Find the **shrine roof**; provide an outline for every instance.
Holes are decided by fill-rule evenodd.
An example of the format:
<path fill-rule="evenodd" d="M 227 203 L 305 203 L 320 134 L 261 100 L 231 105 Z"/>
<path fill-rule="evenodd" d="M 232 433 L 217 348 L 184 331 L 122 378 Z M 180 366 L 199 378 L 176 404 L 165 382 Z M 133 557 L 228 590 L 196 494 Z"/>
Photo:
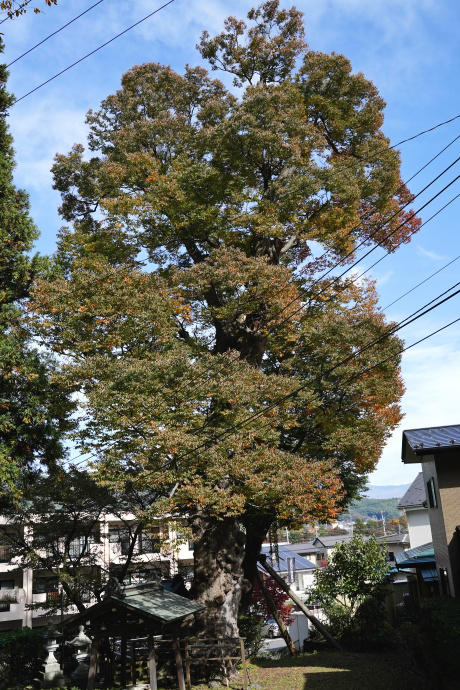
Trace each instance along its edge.
<path fill-rule="evenodd" d="M 65 626 L 88 623 L 110 612 L 112 617 L 114 612 L 119 611 L 120 613 L 129 612 L 139 615 L 146 619 L 165 624 L 173 623 L 204 609 L 205 606 L 157 586 L 152 586 L 152 583 L 147 583 L 132 588 L 126 587 L 121 595 L 115 594 L 108 596 L 102 601 L 71 617 L 65 621 Z"/>

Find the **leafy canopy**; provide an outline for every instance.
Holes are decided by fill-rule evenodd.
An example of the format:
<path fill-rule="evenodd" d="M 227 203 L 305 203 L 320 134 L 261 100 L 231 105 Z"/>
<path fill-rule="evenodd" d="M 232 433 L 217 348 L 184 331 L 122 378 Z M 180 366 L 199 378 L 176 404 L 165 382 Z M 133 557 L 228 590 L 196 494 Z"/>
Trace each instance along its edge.
<path fill-rule="evenodd" d="M 13 185 L 13 173 L 15 165 L 12 138 L 8 130 L 6 117 L 13 98 L 3 87 L 0 91 L 0 348 L 0 483 L 9 492 L 16 481 L 20 468 L 32 465 L 36 461 L 52 467 L 63 454 L 61 439 L 62 433 L 70 428 L 69 415 L 72 409 L 68 391 L 51 381 L 54 365 L 52 359 L 35 347 L 29 330 L 26 312 L 30 291 L 35 279 L 46 274 L 48 269 L 46 260 L 38 255 L 31 256 L 33 245 L 39 234 L 29 214 L 29 203 L 27 194 Z M 5 86 L 8 75 L 5 65 L 0 65 L 0 82 Z M 3 52 L 3 44 L 0 40 L 0 52 Z"/>
<path fill-rule="evenodd" d="M 356 494 L 366 474 L 373 469 L 388 436 L 400 420 L 399 339 L 390 336 L 353 359 L 358 347 L 383 335 L 389 326 L 379 309 L 374 284 L 345 278 L 332 282 L 320 275 L 338 260 L 351 261 L 358 245 L 380 243 L 391 252 L 420 225 L 409 213 L 410 193 L 400 179 L 400 158 L 381 130 L 384 104 L 375 86 L 360 73 L 355 74 L 345 56 L 311 51 L 305 42 L 302 15 L 294 8 L 280 11 L 277 0 L 270 0 L 248 14 L 249 25 L 230 16 L 223 32 L 213 39 L 205 32 L 198 48 L 214 69 L 233 74 L 238 91 L 233 93 L 201 67 L 186 66 L 183 75 L 156 62 L 135 66 L 122 77 L 121 88 L 87 116 L 89 153 L 78 143 L 68 155 L 57 155 L 54 170 L 55 187 L 62 195 L 61 214 L 71 227 L 62 230 L 56 260 L 61 275 L 39 283 L 35 296 L 38 332 L 65 361 L 60 380 L 84 392 L 81 408 L 84 423 L 76 440 L 82 449 L 91 451 L 102 482 L 118 488 L 127 481 L 154 488 L 164 496 L 151 510 L 188 513 L 199 510 L 214 516 L 263 516 L 270 523 L 278 518 L 292 524 L 336 515 L 339 503 Z"/>

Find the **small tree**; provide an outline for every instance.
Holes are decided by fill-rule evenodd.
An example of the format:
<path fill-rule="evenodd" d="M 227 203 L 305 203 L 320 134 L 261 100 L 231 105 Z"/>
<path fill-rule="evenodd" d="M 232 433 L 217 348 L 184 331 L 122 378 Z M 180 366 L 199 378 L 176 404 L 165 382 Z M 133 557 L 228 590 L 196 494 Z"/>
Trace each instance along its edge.
<path fill-rule="evenodd" d="M 10 557 L 18 560 L 23 568 L 29 568 L 60 585 L 64 597 L 48 598 L 46 602 L 33 603 L 33 608 L 42 610 L 48 615 L 59 612 L 62 604 L 64 609 L 74 605 L 81 613 L 89 605 L 91 598 L 99 601 L 109 578 L 115 574 L 104 559 L 101 541 L 100 526 L 105 514 L 115 516 L 123 534 L 124 546 L 123 559 L 117 563 L 116 577 L 122 582 L 136 567 L 152 565 L 152 561 L 140 560 L 138 547 L 143 529 L 149 529 L 150 525 L 146 520 L 137 518 L 137 511 L 146 511 L 156 497 L 153 490 L 141 492 L 127 486 L 123 492 L 116 492 L 98 484 L 88 471 L 72 468 L 65 472 L 60 469 L 44 477 L 32 472 L 22 472 L 19 487 L 21 498 L 17 500 L 8 495 L 0 496 L 0 510 L 6 521 L 0 528 L 0 535 L 10 547 Z"/>
<path fill-rule="evenodd" d="M 270 577 L 265 577 L 264 582 L 265 586 L 269 592 L 285 625 L 288 626 L 293 622 L 292 611 L 292 602 L 288 605 L 289 598 L 283 589 Z M 257 579 L 254 583 L 252 591 L 252 599 L 250 613 L 262 617 L 265 624 L 272 623 L 273 616 L 257 581 Z"/>
<path fill-rule="evenodd" d="M 383 604 L 388 576 L 388 567 L 386 554 L 375 537 L 366 538 L 357 534 L 349 542 L 340 544 L 334 550 L 326 566 L 315 571 L 315 584 L 311 595 L 312 599 L 321 603 L 334 629 L 334 633 L 355 637 L 359 632 L 363 638 L 364 631 L 374 626 L 376 619 L 381 625 L 384 620 Z"/>

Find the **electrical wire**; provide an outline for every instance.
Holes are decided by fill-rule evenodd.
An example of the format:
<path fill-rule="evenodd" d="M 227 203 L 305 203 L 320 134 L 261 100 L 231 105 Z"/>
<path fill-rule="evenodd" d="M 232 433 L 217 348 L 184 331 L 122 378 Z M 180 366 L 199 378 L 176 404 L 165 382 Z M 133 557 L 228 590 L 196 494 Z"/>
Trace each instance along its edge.
<path fill-rule="evenodd" d="M 9 67 L 17 62 L 31 52 L 64 29 L 94 8 L 105 0 L 99 0 L 83 12 L 71 20 L 60 28 L 49 35 L 44 39 L 22 54 L 6 66 Z"/>
<path fill-rule="evenodd" d="M 409 290 L 392 302 L 381 309 L 383 312 L 387 309 L 392 306 L 422 285 L 424 284 L 454 263 L 460 259 L 460 254 L 439 269 L 417 284 Z M 459 193 L 456 198 L 460 197 Z"/>
<path fill-rule="evenodd" d="M 459 281 L 401 321 L 393 325 L 379 336 L 370 341 L 323 373 L 323 379 L 335 371 L 354 360 L 365 352 L 374 347 L 401 330 L 449 301 L 460 293 L 460 288 L 448 296 L 447 293 L 460 285 Z M 279 398 L 262 409 L 250 415 L 219 434 L 212 439 L 208 439 L 194 448 L 180 455 L 174 459 L 175 463 L 204 448 L 209 449 L 237 431 L 250 422 L 263 416 L 283 403 L 295 397 L 312 384 L 308 381 L 291 392 Z M 459 321 L 460 317 L 413 344 L 400 350 L 397 354 L 401 354 L 412 347 Z M 394 359 L 394 354 L 389 357 L 365 369 L 342 383 L 347 383 L 382 364 L 390 359 Z M 313 397 L 302 404 L 308 404 L 314 401 L 315 397 Z"/>
<path fill-rule="evenodd" d="M 13 101 L 12 106 L 23 100 L 35 92 L 61 75 L 97 52 L 129 31 L 156 14 L 171 4 L 176 0 L 169 0 L 169 1 L 126 29 L 110 39 L 98 47 L 70 65 L 19 98 Z"/>
<path fill-rule="evenodd" d="M 400 224 L 379 242 L 375 245 L 350 267 L 334 278 L 334 280 L 328 285 L 323 288 L 315 297 L 319 296 L 332 286 L 354 267 L 359 264 L 362 260 L 368 256 L 386 241 L 390 237 L 394 234 L 410 220 L 413 218 L 449 188 L 453 184 L 460 179 L 460 174 L 430 199 L 408 218 L 404 222 Z M 294 299 L 266 323 L 268 323 L 279 315 L 295 302 L 307 294 L 307 291 L 302 291 L 299 296 Z M 291 314 L 278 325 L 283 324 L 304 308 L 305 307 L 301 306 Z M 440 177 L 445 171 L 435 179 L 430 185 Z M 355 282 L 356 278 L 351 282 Z M 314 284 L 318 282 L 316 280 Z M 427 187 L 423 190 L 424 192 Z"/>
<path fill-rule="evenodd" d="M 24 0 L 24 2 L 20 5 L 19 10 L 23 9 L 25 7 L 29 4 L 30 4 L 31 0 Z M 2 24 L 7 21 L 12 19 L 12 15 L 11 17 L 8 13 L 8 16 L 4 18 L 4 19 L 0 21 L 0 24 Z M 14 14 L 14 10 L 10 10 L 13 12 Z"/>
<path fill-rule="evenodd" d="M 389 233 L 378 243 L 351 265 L 346 268 L 343 272 L 320 290 L 317 294 L 313 294 L 310 299 L 318 298 L 327 290 L 332 287 L 347 273 L 355 267 L 402 227 L 431 203 L 447 189 L 459 179 L 459 175 L 423 205 L 407 219 L 401 223 Z M 460 161 L 460 156 L 455 161 L 446 168 L 417 194 L 413 198 L 410 203 L 424 192 L 459 161 Z M 286 305 L 267 321 L 266 325 L 275 318 L 276 318 L 307 293 L 307 291 L 302 291 L 299 295 Z M 458 197 L 458 195 L 446 204 L 437 212 L 411 234 L 413 234 L 430 221 Z M 218 362 L 211 365 L 197 378 L 189 380 L 189 383 L 204 377 L 210 371 L 220 364 Z M 303 304 L 300 307 L 290 314 L 277 325 L 280 326 L 284 324 L 296 314 L 304 309 Z M 358 276 L 351 281 L 355 282 L 378 263 L 390 254 L 386 254 L 365 271 Z M 378 227 L 370 236 L 371 237 L 401 211 L 398 211 Z M 329 273 L 329 270 L 326 274 L 315 280 L 309 288 L 308 293 L 316 285 Z M 224 369 L 239 359 L 239 354 L 233 357 L 230 361 L 225 363 Z M 343 260 L 338 262 L 330 270 L 341 264 Z M 339 291 L 343 291 L 347 286 L 343 285 Z M 331 296 L 327 301 L 333 301 Z M 182 388 L 181 386 L 176 393 L 177 394 Z M 403 243 L 403 239 L 397 246 Z M 280 294 L 281 290 L 274 295 Z M 362 241 L 358 248 L 364 243 Z"/>
<path fill-rule="evenodd" d="M 434 301 L 446 293 L 444 293 L 414 312 L 401 322 L 393 326 L 380 336 L 366 344 L 358 350 L 336 364 L 324 373 L 323 377 L 327 376 L 340 367 L 348 363 L 372 347 L 380 343 L 403 328 L 418 320 L 428 313 L 434 310 L 460 293 L 460 289 L 451 295 L 443 299 L 437 304 L 428 307 Z M 252 421 L 264 415 L 284 402 L 294 397 L 310 385 L 309 381 L 292 392 L 283 396 L 266 407 L 264 409 L 254 413 L 231 427 L 215 437 L 204 442 L 193 449 L 177 457 L 175 461 L 179 461 L 191 453 L 194 453 L 207 446 L 211 443 L 211 447 L 226 437 Z M 457 284 L 448 289 L 453 289 Z"/>
<path fill-rule="evenodd" d="M 433 307 L 431 307 L 425 311 L 417 316 L 416 315 L 423 309 L 429 306 L 433 301 L 437 300 L 455 287 L 460 284 L 460 283 L 456 283 L 456 284 L 443 293 L 439 295 L 430 302 L 427 303 L 422 307 L 414 312 L 408 317 L 399 323 L 397 327 L 392 327 L 389 331 L 384 334 L 384 337 L 388 337 L 396 332 L 402 328 L 408 325 L 422 316 L 436 308 L 453 297 L 460 292 L 458 291 L 452 295 L 446 298 L 441 302 Z M 423 225 L 425 225 L 442 211 L 450 204 L 460 196 L 460 194 L 458 194 L 428 219 Z M 380 339 L 374 342 L 373 341 L 362 349 L 355 353 L 354 353 L 353 357 L 357 356 L 366 350 L 371 346 L 380 342 Z M 365 273 L 382 260 L 388 256 L 388 254 L 381 258 L 365 271 L 354 279 L 355 281 L 362 277 Z M 81 463 L 77 463 L 75 465 L 81 464 L 88 461 L 87 456 Z M 346 362 L 342 362 L 335 366 L 343 366 L 344 363 L 347 363 L 348 359 Z M 86 456 L 88 454 L 83 454 L 78 456 L 74 459 L 78 459 L 84 455 Z M 445 268 L 456 260 L 455 258 L 453 261 L 448 263 L 444 268 Z M 429 280 L 431 276 L 426 279 L 419 284 L 421 284 Z M 265 409 L 262 413 L 257 414 L 264 414 L 269 409 Z M 96 454 L 92 454 L 88 457 L 96 457 Z M 403 297 L 408 293 L 406 293 L 399 298 L 395 302 Z M 446 186 L 450 186 L 455 180 L 454 180 Z M 216 365 L 212 365 L 207 371 L 208 371 Z M 415 286 L 410 292 L 419 286 Z M 200 430 L 198 430 L 194 433 L 199 433 Z M 230 364 L 231 363 L 236 360 L 231 360 Z M 72 459 L 72 465 L 75 464 Z M 436 275 L 439 271 L 432 275 Z M 227 430 L 226 434 L 231 430 Z M 441 192 L 436 195 L 437 197 Z M 227 368 L 228 364 L 224 367 Z M 192 383 L 193 379 L 189 382 Z M 200 445 L 197 449 L 201 448 Z M 458 258 L 456 259 L 460 258 L 460 254 Z M 174 394 L 177 395 L 177 392 Z"/>

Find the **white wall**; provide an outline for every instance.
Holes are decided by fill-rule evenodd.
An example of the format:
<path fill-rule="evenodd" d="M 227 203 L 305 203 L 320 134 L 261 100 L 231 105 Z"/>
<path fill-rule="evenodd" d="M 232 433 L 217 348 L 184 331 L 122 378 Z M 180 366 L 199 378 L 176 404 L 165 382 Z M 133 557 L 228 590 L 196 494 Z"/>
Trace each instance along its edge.
<path fill-rule="evenodd" d="M 295 612 L 291 615 L 293 615 L 294 621 L 288 628 L 289 633 L 293 642 L 295 646 L 298 651 L 302 651 L 303 641 L 308 638 L 309 634 L 308 623 L 308 619 L 303 613 L 299 612 Z"/>
<path fill-rule="evenodd" d="M 415 508 L 417 509 L 406 508 L 405 511 L 408 525 L 410 544 L 411 548 L 423 545 L 432 541 L 432 535 L 427 508 Z"/>

